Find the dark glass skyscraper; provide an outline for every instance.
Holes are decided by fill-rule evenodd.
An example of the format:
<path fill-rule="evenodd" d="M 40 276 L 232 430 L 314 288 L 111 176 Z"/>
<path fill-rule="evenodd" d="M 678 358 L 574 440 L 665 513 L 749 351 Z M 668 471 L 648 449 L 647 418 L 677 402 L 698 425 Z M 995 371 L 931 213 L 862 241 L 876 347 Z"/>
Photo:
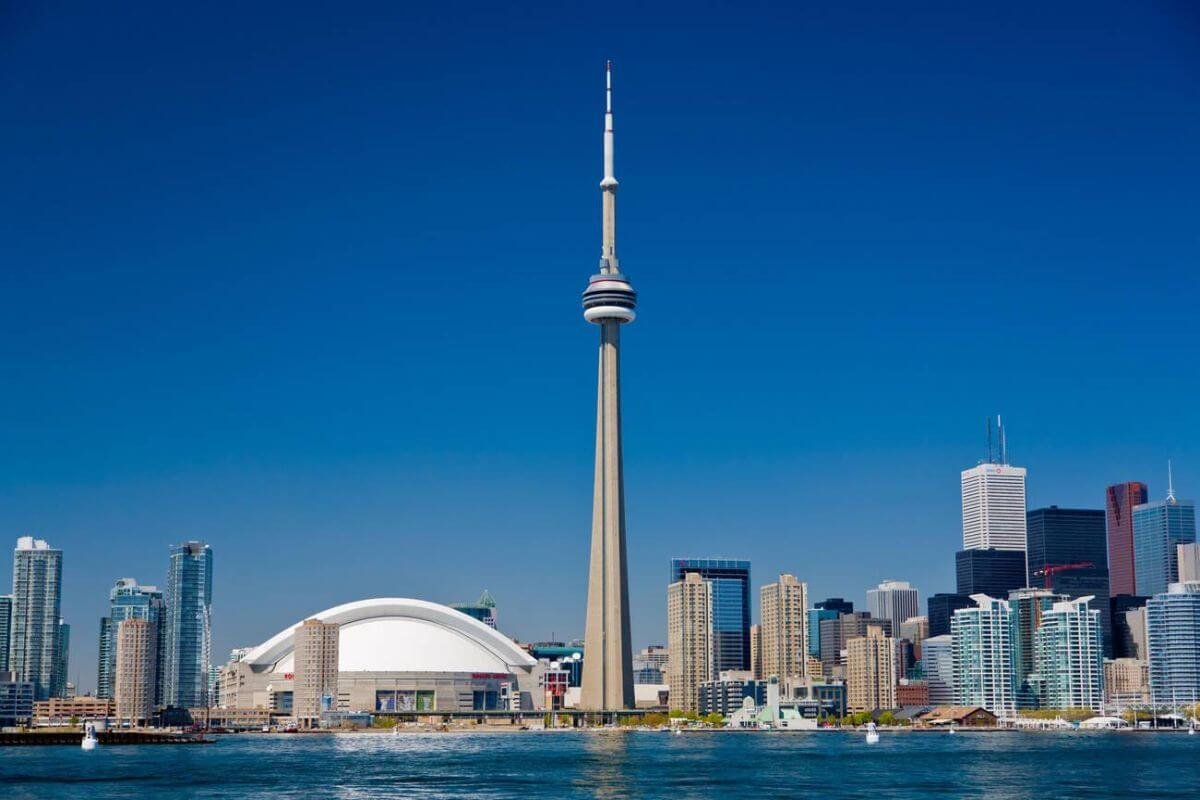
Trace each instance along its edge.
<path fill-rule="evenodd" d="M 1147 485 L 1135 480 L 1106 487 L 1106 514 L 1107 548 L 1111 595 L 1136 595 L 1135 569 L 1132 510 L 1133 506 L 1146 503 L 1148 499 Z"/>
<path fill-rule="evenodd" d="M 814 608 L 835 611 L 839 614 L 849 614 L 854 612 L 853 602 L 847 601 L 840 597 L 832 597 L 821 601 L 814 603 Z"/>
<path fill-rule="evenodd" d="M 929 630 L 929 637 L 951 634 L 950 624 L 953 613 L 958 609 L 974 607 L 975 604 L 968 595 L 953 593 L 937 593 L 927 599 L 927 614 Z"/>
<path fill-rule="evenodd" d="M 211 657 L 211 637 L 210 620 L 212 589 L 212 551 L 206 544 L 192 541 L 172 547 L 166 593 L 166 641 L 162 687 L 163 704 L 183 708 L 203 707 L 207 704 L 209 668 Z"/>
<path fill-rule="evenodd" d="M 715 675 L 723 670 L 751 670 L 750 649 L 750 562 L 743 560 L 713 559 L 672 559 L 669 583 L 680 581 L 689 573 L 698 573 L 705 580 L 713 582 L 713 671 Z"/>
<path fill-rule="evenodd" d="M 1051 576 L 1050 584 L 1055 592 L 1073 600 L 1090 595 L 1096 597 L 1090 608 L 1099 611 L 1104 652 L 1111 656 L 1111 620 L 1109 598 L 1109 578 L 1107 556 L 1106 513 L 1102 510 L 1067 509 L 1052 506 L 1027 512 L 1027 587 L 1041 587 L 1047 584 L 1045 576 L 1036 574 L 1047 566 L 1086 563 L 1093 565 L 1064 571 Z"/>
<path fill-rule="evenodd" d="M 991 548 L 962 550 L 956 553 L 956 563 L 957 595 L 985 594 L 996 599 L 1006 599 L 1009 591 L 1024 587 L 1026 582 L 1025 552 L 1021 550 L 1003 550 Z"/>

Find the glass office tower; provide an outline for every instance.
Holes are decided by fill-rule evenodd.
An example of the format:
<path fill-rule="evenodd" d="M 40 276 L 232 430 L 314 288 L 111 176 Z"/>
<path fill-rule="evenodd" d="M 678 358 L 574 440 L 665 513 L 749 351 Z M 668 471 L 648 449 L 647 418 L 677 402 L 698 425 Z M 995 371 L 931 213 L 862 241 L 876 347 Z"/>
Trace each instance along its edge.
<path fill-rule="evenodd" d="M 1195 507 L 1193 502 L 1176 500 L 1173 496 L 1165 500 L 1136 506 L 1133 510 L 1134 563 L 1137 594 L 1150 596 L 1167 592 L 1169 584 L 1177 581 L 1177 545 L 1196 542 Z"/>
<path fill-rule="evenodd" d="M 1054 591 L 1073 600 L 1092 595 L 1091 609 L 1099 611 L 1104 654 L 1111 655 L 1111 615 L 1109 599 L 1108 542 L 1106 532 L 1106 515 L 1103 510 L 1070 509 L 1051 506 L 1030 511 L 1027 516 L 1027 587 L 1041 587 L 1047 584 L 1045 576 L 1036 574 L 1047 566 L 1088 563 L 1092 565 L 1063 571 L 1051 576 L 1050 584 Z"/>
<path fill-rule="evenodd" d="M 211 659 L 211 636 L 210 621 L 212 586 L 212 552 L 208 545 L 194 541 L 171 547 L 166 596 L 166 641 L 161 696 L 164 705 L 185 708 L 204 707 L 207 703 L 209 667 Z"/>
<path fill-rule="evenodd" d="M 713 674 L 725 670 L 751 670 L 750 644 L 750 562 L 743 560 L 715 559 L 672 559 L 669 583 L 681 581 L 689 573 L 698 573 L 705 580 L 712 582 L 713 626 Z"/>

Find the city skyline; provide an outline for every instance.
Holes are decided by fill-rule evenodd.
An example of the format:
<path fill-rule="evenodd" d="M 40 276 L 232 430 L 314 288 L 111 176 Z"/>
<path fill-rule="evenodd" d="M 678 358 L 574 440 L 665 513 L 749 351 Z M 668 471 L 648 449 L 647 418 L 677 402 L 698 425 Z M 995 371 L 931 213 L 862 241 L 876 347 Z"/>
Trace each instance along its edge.
<path fill-rule="evenodd" d="M 254 56 L 263 45 L 200 26 L 188 34 L 147 13 L 148 36 L 136 41 L 105 16 L 31 17 L 13 30 L 4 58 L 30 81 L 0 89 L 20 120 L 3 160 L 14 189 L 2 361 L 19 390 L 3 398 L 7 455 L 0 477 L 9 540 L 29 534 L 65 551 L 61 617 L 73 626 L 69 678 L 86 688 L 95 680 L 95 625 L 119 576 L 165 587 L 167 547 L 197 538 L 220 554 L 213 593 L 214 654 L 252 643 L 301 614 L 367 595 L 467 601 L 487 586 L 504 609 L 501 628 L 524 639 L 582 637 L 591 459 L 594 369 L 579 356 L 594 332 L 568 306 L 595 239 L 595 72 L 608 55 L 624 70 L 626 227 L 647 312 L 624 368 L 633 649 L 663 638 L 662 566 L 672 557 L 748 559 L 759 577 L 794 572 L 814 597 L 853 597 L 887 577 L 911 582 L 924 597 L 954 589 L 952 551 L 961 539 L 956 473 L 985 458 L 982 419 L 1004 413 L 1011 461 L 1029 469 L 1028 507 L 1102 508 L 1104 486 L 1140 479 L 1162 500 L 1169 457 L 1181 498 L 1198 496 L 1197 375 L 1179 365 L 1196 333 L 1194 315 L 1165 312 L 1196 289 L 1191 213 L 1178 186 L 1195 185 L 1193 57 L 1160 18 L 1109 8 L 1123 23 L 1085 31 L 1058 15 L 1026 40 L 1017 63 L 999 25 L 982 38 L 969 11 L 920 12 L 861 32 L 852 16 L 828 10 L 819 36 L 799 24 L 785 41 L 762 19 L 733 36 L 710 11 L 651 46 L 613 21 L 528 52 L 447 32 L 429 19 L 411 27 L 444 47 L 395 48 L 388 23 L 330 33 L 294 19 L 284 40 L 253 10 L 245 22 L 287 53 L 270 66 Z M 523 282 L 518 304 L 496 315 L 496 272 Z M 498 565 L 509 548 L 534 554 L 539 583 Z M 427 573 L 449 540 L 462 545 L 452 575 Z M 1114 362 L 1138 369 L 1138 388 L 1112 373 Z M 861 542 L 853 561 L 833 545 Z M 1125 54 L 1096 65 L 1094 52 Z M 1014 98 L 1013 80 L 1035 88 Z"/>

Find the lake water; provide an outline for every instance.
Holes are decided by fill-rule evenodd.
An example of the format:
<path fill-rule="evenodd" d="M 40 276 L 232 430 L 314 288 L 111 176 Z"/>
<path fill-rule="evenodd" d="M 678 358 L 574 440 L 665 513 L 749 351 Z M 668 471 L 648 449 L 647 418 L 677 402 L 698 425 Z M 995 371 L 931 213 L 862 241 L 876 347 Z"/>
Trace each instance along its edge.
<path fill-rule="evenodd" d="M 1182 797 L 1200 787 L 1200 736 L 1124 733 L 883 733 L 880 744 L 867 747 L 860 736 L 847 733 L 698 734 L 553 732 L 516 734 L 296 735 L 220 736 L 215 744 L 199 746 L 111 746 L 87 754 L 76 747 L 0 747 L 0 799 L 61 798 L 170 800 L 174 798 L 565 798 L 728 798 L 732 797 L 903 798 L 1151 798 Z"/>

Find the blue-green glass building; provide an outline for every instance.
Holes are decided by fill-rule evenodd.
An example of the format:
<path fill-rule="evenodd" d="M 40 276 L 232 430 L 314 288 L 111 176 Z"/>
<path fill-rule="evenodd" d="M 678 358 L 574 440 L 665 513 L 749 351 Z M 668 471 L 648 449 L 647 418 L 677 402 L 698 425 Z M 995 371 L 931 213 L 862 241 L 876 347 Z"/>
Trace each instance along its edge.
<path fill-rule="evenodd" d="M 208 701 L 208 685 L 211 648 L 212 551 L 207 544 L 194 541 L 171 547 L 166 594 L 165 646 L 161 696 L 164 705 L 185 708 L 204 707 Z"/>
<path fill-rule="evenodd" d="M 712 583 L 713 609 L 713 674 L 726 670 L 751 670 L 750 648 L 750 562 L 745 560 L 719 559 L 672 559 L 669 584 L 683 580 L 688 573 L 698 573 L 703 579 Z"/>
<path fill-rule="evenodd" d="M 1191 501 L 1180 501 L 1169 495 L 1166 500 L 1138 505 L 1133 508 L 1133 533 L 1135 578 L 1137 595 L 1150 596 L 1166 592 L 1169 585 L 1177 580 L 1177 545 L 1196 542 L 1195 504 Z"/>

